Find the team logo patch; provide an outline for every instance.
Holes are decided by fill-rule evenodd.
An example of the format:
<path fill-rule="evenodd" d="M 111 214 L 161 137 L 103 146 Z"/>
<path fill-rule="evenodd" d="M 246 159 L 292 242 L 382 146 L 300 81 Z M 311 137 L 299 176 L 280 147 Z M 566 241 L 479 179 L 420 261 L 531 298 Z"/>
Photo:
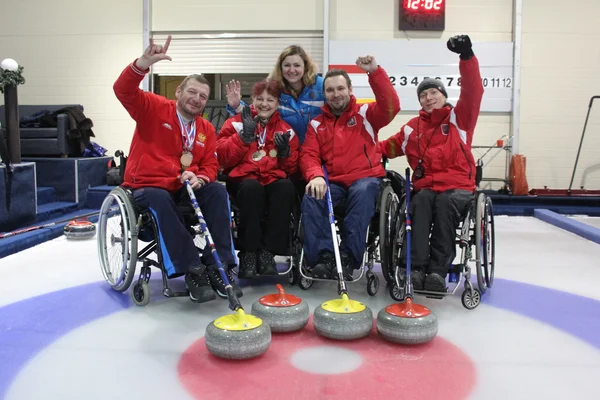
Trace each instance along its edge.
<path fill-rule="evenodd" d="M 203 142 L 201 143 L 205 142 L 206 138 L 206 135 L 202 133 L 200 133 L 197 138 L 198 140 L 198 142 Z"/>
<path fill-rule="evenodd" d="M 441 130 L 444 135 L 448 135 L 449 133 L 449 125 L 447 124 L 442 124 L 441 126 Z"/>
<path fill-rule="evenodd" d="M 352 117 L 348 120 L 347 125 L 348 127 L 352 127 L 356 125 L 356 118 L 354 117 Z"/>

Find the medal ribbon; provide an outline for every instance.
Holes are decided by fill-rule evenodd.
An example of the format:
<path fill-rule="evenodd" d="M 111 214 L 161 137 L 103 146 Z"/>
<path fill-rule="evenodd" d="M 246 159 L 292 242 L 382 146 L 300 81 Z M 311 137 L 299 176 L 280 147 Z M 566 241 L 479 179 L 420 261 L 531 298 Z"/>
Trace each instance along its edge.
<path fill-rule="evenodd" d="M 187 125 L 179 113 L 178 111 L 177 113 L 181 128 L 182 139 L 183 139 L 184 150 L 191 152 L 192 148 L 193 148 L 196 134 L 196 123 L 195 118 L 188 129 L 188 125 Z"/>
<path fill-rule="evenodd" d="M 259 134 L 258 139 L 258 148 L 261 149 L 263 148 L 265 144 L 266 134 L 266 125 L 265 128 L 263 130 L 262 134 Z"/>

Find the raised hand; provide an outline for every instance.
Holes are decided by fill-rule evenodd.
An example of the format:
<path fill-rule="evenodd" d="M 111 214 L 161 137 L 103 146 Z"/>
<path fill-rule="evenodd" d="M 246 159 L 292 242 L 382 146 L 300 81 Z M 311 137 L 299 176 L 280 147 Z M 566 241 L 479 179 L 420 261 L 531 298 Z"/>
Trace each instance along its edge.
<path fill-rule="evenodd" d="M 147 70 L 150 66 L 159 61 L 166 60 L 172 61 L 171 57 L 166 54 L 170 44 L 171 40 L 171 35 L 169 35 L 164 45 L 156 44 L 152 38 L 150 40 L 150 44 L 145 50 L 142 56 L 138 59 L 136 63 L 137 67 L 143 70 Z"/>
<path fill-rule="evenodd" d="M 240 105 L 241 99 L 241 86 L 240 82 L 235 80 L 231 80 L 226 86 L 226 95 L 229 106 L 235 110 Z"/>
<path fill-rule="evenodd" d="M 243 143 L 248 144 L 252 143 L 256 139 L 256 135 L 255 130 L 256 132 L 257 121 L 258 117 L 253 119 L 249 106 L 245 106 L 242 111 L 242 120 L 243 128 L 241 132 L 239 132 L 239 136 Z"/>
<path fill-rule="evenodd" d="M 378 67 L 377 63 L 374 57 L 370 55 L 365 55 L 367 56 L 358 57 L 356 61 L 356 65 L 363 70 L 368 73 L 375 71 Z"/>
<path fill-rule="evenodd" d="M 277 156 L 280 158 L 285 158 L 289 157 L 290 153 L 290 146 L 289 142 L 291 135 L 289 131 L 285 133 L 277 133 L 274 138 L 274 142 L 277 149 Z"/>
<path fill-rule="evenodd" d="M 451 51 L 460 55 L 461 59 L 466 60 L 470 59 L 474 54 L 472 50 L 472 44 L 469 35 L 458 35 L 450 38 L 447 42 L 447 48 Z"/>

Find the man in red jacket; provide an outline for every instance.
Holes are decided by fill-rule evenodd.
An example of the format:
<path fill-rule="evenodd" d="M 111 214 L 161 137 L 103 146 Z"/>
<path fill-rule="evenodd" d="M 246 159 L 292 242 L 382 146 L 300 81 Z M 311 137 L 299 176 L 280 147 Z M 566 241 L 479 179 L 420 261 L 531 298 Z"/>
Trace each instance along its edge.
<path fill-rule="evenodd" d="M 483 91 L 478 61 L 473 52 L 470 38 L 466 35 L 452 37 L 447 43 L 448 49 L 460 55 L 459 65 L 461 84 L 460 96 L 455 107 L 447 103 L 447 93 L 441 81 L 427 78 L 416 89 L 422 107 L 418 116 L 412 119 L 394 136 L 380 143 L 382 154 L 389 158 L 405 155 L 413 171 L 413 186 L 416 193 L 411 203 L 412 230 L 411 279 L 415 290 L 446 291 L 446 274 L 456 255 L 455 232 L 460 222 L 460 217 L 473 197 L 475 187 L 475 164 L 471 149 L 473 134 L 479 114 Z"/>
<path fill-rule="evenodd" d="M 307 183 L 306 194 L 302 201 L 302 219 L 304 230 L 304 246 L 306 258 L 315 278 L 331 279 L 335 266 L 332 237 L 329 225 L 323 165 L 327 168 L 333 207 L 345 199 L 346 207 L 340 250 L 345 279 L 352 279 L 352 270 L 359 268 L 365 249 L 367 229 L 374 214 L 381 181 L 385 174 L 378 145 L 378 131 L 392 121 L 400 109 L 398 96 L 384 69 L 378 66 L 374 57 L 366 56 L 357 58 L 357 65 L 368 74 L 368 79 L 377 101 L 367 104 L 356 104 L 349 75 L 344 70 L 330 70 L 324 77 L 324 88 L 327 104 L 322 107 L 323 113 L 310 122 L 300 158 L 300 169 Z"/>
<path fill-rule="evenodd" d="M 214 240 L 218 254 L 238 295 L 242 295 L 240 288 L 234 283 L 230 271 L 237 263 L 233 249 L 230 227 L 230 213 L 228 195 L 223 185 L 215 182 L 219 165 L 216 156 L 216 136 L 214 127 L 201 116 L 210 93 L 209 83 L 202 75 L 191 75 L 185 78 L 176 90 L 176 102 L 141 90 L 139 85 L 152 64 L 162 60 L 171 60 L 166 53 L 171 39 L 170 35 L 164 46 L 151 43 L 142 56 L 126 67 L 113 86 L 117 98 L 136 122 L 136 126 L 126 166 L 123 186 L 132 189 L 136 204 L 151 211 L 158 222 L 159 238 L 164 265 L 169 278 L 185 275 L 185 281 L 193 302 L 205 302 L 216 298 L 213 287 L 225 294 L 225 288 L 208 245 L 201 257 L 177 207 L 181 203 L 189 203 L 189 197 L 183 183 L 188 179 L 193 188 Z"/>

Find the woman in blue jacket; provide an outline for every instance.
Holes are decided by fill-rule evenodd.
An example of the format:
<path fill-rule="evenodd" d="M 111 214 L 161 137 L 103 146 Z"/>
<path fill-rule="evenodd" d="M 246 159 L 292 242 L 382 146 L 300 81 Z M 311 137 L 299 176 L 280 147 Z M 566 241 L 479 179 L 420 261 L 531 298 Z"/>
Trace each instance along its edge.
<path fill-rule="evenodd" d="M 321 108 L 324 104 L 325 96 L 323 90 L 323 77 L 316 75 L 316 66 L 302 47 L 294 45 L 286 48 L 279 56 L 273 71 L 269 78 L 277 81 L 283 86 L 284 90 L 280 97 L 279 111 L 281 118 L 291 126 L 298 136 L 301 145 L 304 141 L 308 124 L 308 122 L 322 113 Z M 232 116 L 242 111 L 245 103 L 241 101 L 240 82 L 231 80 L 226 88 L 228 103 L 227 109 Z"/>

